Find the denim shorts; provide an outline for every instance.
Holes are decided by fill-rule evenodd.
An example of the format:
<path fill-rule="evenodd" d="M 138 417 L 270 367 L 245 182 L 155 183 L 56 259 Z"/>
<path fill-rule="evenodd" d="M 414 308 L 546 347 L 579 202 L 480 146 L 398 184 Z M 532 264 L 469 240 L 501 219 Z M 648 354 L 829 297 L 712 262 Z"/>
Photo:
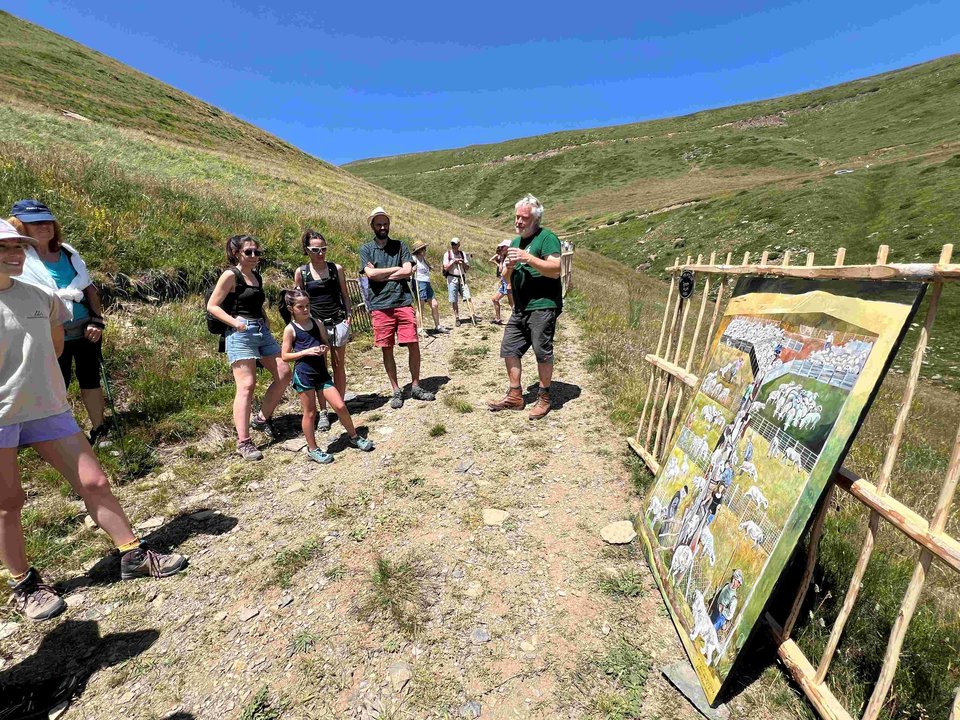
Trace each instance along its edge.
<path fill-rule="evenodd" d="M 417 281 L 420 300 L 424 302 L 428 302 L 433 299 L 434 299 L 435 295 L 432 285 L 429 281 L 424 281 Z"/>
<path fill-rule="evenodd" d="M 12 425 L 0 426 L 0 449 L 23 447 L 36 443 L 64 438 L 80 432 L 80 428 L 77 424 L 71 411 L 68 410 L 59 414 Z"/>
<path fill-rule="evenodd" d="M 276 356 L 282 352 L 280 347 L 266 326 L 265 321 L 258 319 L 246 320 L 246 328 L 242 333 L 230 327 L 225 334 L 225 350 L 231 365 L 239 361 Z"/>

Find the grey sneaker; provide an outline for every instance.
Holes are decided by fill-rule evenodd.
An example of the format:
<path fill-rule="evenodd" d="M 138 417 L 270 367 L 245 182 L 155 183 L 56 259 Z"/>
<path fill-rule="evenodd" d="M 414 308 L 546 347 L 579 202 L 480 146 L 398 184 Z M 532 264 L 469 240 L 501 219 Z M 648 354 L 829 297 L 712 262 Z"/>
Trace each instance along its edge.
<path fill-rule="evenodd" d="M 38 622 L 52 618 L 62 613 L 67 607 L 65 603 L 54 588 L 42 582 L 42 578 L 34 568 L 30 568 L 25 578 L 18 583 L 12 585 L 14 602 L 17 610 L 30 620 Z"/>
<path fill-rule="evenodd" d="M 264 418 L 261 412 L 257 412 L 251 419 L 251 427 L 273 438 L 275 434 L 272 422 L 272 419 Z"/>
<path fill-rule="evenodd" d="M 375 447 L 374 443 L 370 440 L 358 435 L 349 439 L 349 444 L 353 447 L 365 452 L 372 451 Z"/>
<path fill-rule="evenodd" d="M 413 385 L 411 389 L 411 394 L 412 398 L 423 401 L 431 401 L 435 400 L 435 394 L 425 390 L 418 385 Z"/>
<path fill-rule="evenodd" d="M 173 575 L 185 569 L 188 563 L 187 558 L 179 554 L 163 554 L 152 550 L 143 544 L 138 548 L 124 553 L 121 558 L 121 578 L 126 581 L 140 577 L 150 577 L 161 578 Z"/>
<path fill-rule="evenodd" d="M 307 453 L 307 458 L 312 461 L 322 464 L 328 464 L 334 462 L 334 456 L 317 448 Z"/>
<path fill-rule="evenodd" d="M 403 407 L 404 401 L 403 392 L 402 388 L 394 391 L 390 403 L 390 407 L 393 409 L 399 409 Z"/>
<path fill-rule="evenodd" d="M 319 431 L 325 432 L 329 431 L 331 427 L 331 423 L 329 417 L 325 411 L 321 411 L 318 415 L 317 425 L 316 429 Z"/>
<path fill-rule="evenodd" d="M 237 446 L 237 451 L 244 460 L 251 461 L 255 461 L 263 459 L 263 454 L 254 444 L 250 439 L 243 441 L 238 441 Z"/>

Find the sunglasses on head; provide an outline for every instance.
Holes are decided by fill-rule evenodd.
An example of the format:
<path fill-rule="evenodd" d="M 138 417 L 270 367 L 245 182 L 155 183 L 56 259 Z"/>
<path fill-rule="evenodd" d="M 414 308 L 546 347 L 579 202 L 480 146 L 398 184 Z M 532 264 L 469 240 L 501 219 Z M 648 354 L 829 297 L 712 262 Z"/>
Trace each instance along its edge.
<path fill-rule="evenodd" d="M 258 249 L 247 248 L 242 251 L 245 256 L 250 257 L 260 257 L 264 254 L 262 250 Z"/>
<path fill-rule="evenodd" d="M 327 249 L 326 245 L 321 247 L 307 247 L 307 251 L 313 254 L 319 254 L 326 251 Z"/>

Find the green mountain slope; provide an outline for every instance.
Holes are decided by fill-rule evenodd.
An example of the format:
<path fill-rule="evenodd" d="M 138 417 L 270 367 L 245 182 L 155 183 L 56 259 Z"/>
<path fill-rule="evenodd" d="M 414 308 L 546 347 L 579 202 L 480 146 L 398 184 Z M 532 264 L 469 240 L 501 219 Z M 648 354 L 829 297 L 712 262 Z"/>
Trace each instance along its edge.
<path fill-rule="evenodd" d="M 563 229 L 581 228 L 614 214 L 650 212 L 678 203 L 772 183 L 828 177 L 838 167 L 884 164 L 930 152 L 949 152 L 960 140 L 956 119 L 960 113 L 960 56 L 951 56 L 925 64 L 816 91 L 661 120 L 612 127 L 558 133 L 459 149 L 358 161 L 346 166 L 354 173 L 410 197 L 460 212 L 495 218 L 507 217 L 518 194 L 534 188 L 549 205 L 552 221 Z"/>
<path fill-rule="evenodd" d="M 307 154 L 253 126 L 68 39 L 0 11 L 0 203 L 0 212 L 18 197 L 37 196 L 55 208 L 67 232 L 99 273 L 137 275 L 150 271 L 180 271 L 196 289 L 203 276 L 222 262 L 222 243 L 229 234 L 248 232 L 263 238 L 278 275 L 302 260 L 296 242 L 304 226 L 317 227 L 331 236 L 334 260 L 354 265 L 356 245 L 369 234 L 365 215 L 378 204 L 392 212 L 396 237 L 432 242 L 435 248 L 452 235 L 491 245 L 500 237 L 481 225 L 400 197 Z"/>

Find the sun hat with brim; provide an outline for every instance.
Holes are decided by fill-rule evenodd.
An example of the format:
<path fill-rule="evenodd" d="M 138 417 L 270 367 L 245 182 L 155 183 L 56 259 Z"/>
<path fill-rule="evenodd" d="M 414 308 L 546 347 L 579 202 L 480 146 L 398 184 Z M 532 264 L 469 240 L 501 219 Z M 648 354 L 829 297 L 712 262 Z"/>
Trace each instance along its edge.
<path fill-rule="evenodd" d="M 385 211 L 383 207 L 378 206 L 369 214 L 368 218 L 368 222 L 372 225 L 373 220 L 379 215 L 385 216 L 389 220 L 391 219 L 389 214 Z"/>
<path fill-rule="evenodd" d="M 423 242 L 418 242 L 411 250 L 411 254 L 415 254 L 426 248 L 427 244 Z"/>
<path fill-rule="evenodd" d="M 36 245 L 36 241 L 32 238 L 28 236 L 22 235 L 17 231 L 15 227 L 5 220 L 0 219 L 0 241 L 7 240 L 22 240 L 28 242 L 32 245 Z"/>
<path fill-rule="evenodd" d="M 497 246 L 498 248 L 503 247 L 510 247 L 512 243 L 512 239 L 505 239 L 500 242 Z"/>
<path fill-rule="evenodd" d="M 31 223 L 48 221 L 53 222 L 57 220 L 46 205 L 34 199 L 23 199 L 14 203 L 11 210 L 11 215 L 15 217 L 24 223 Z"/>

